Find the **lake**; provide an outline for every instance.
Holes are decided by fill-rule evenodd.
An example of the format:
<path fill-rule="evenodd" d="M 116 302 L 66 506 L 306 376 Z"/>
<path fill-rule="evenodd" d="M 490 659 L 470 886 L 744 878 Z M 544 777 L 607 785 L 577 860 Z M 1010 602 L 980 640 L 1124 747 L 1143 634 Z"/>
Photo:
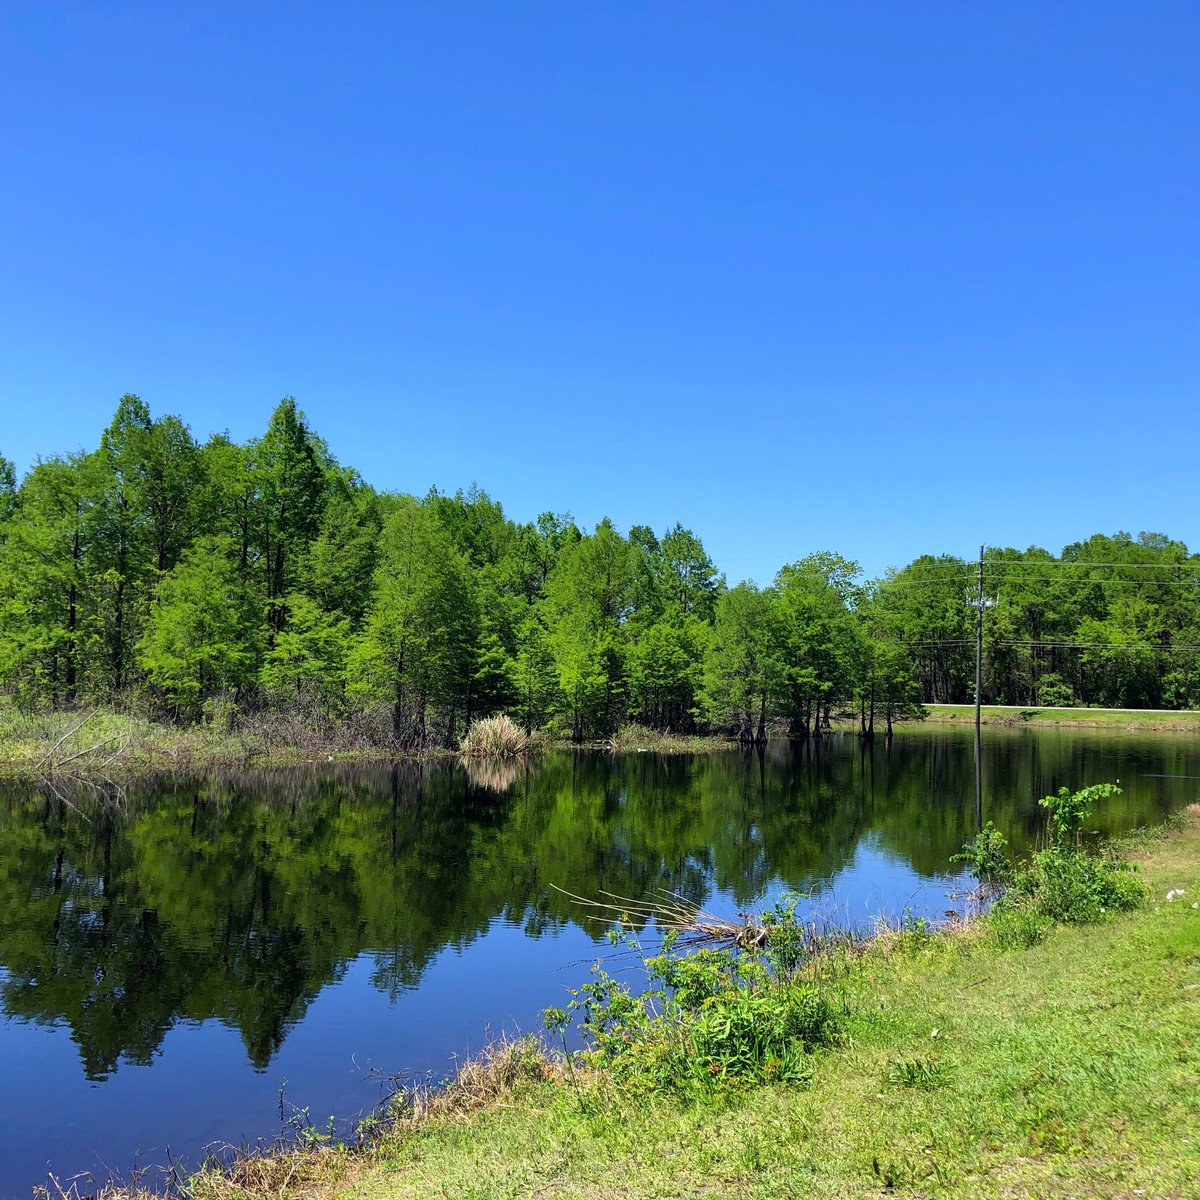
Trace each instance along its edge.
<path fill-rule="evenodd" d="M 283 1117 L 303 1108 L 317 1125 L 365 1113 L 380 1099 L 387 1075 L 439 1078 L 492 1034 L 540 1029 L 539 1013 L 583 980 L 608 941 L 568 894 L 646 899 L 671 891 L 724 916 L 755 908 L 789 888 L 812 894 L 807 903 L 820 919 L 860 927 L 907 912 L 937 918 L 957 903 L 949 858 L 976 830 L 971 732 L 903 726 L 890 748 L 845 735 L 806 745 L 688 756 L 555 751 L 528 765 L 318 766 L 157 777 L 108 796 L 82 786 L 0 782 L 0 1198 L 24 1197 L 52 1170 L 61 1180 L 197 1158 L 209 1144 L 254 1142 L 280 1133 Z M 988 728 L 984 740 L 984 812 L 1021 852 L 1044 826 L 1036 799 L 1058 787 L 1119 780 L 1125 793 L 1099 808 L 1089 826 L 1106 834 L 1155 821 L 1200 796 L 1200 744 L 1184 735 Z"/>

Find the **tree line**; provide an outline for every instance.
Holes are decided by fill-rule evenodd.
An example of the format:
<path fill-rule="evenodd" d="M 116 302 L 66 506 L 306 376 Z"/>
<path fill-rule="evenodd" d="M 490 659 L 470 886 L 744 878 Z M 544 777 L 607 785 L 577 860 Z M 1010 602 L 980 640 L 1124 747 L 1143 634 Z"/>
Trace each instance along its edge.
<path fill-rule="evenodd" d="M 241 445 L 219 433 L 200 443 L 178 416 L 153 417 L 143 400 L 127 394 L 93 451 L 40 459 L 18 484 L 12 464 L 0 457 L 0 685 L 22 706 L 112 705 L 188 723 L 274 709 L 303 710 L 320 722 L 351 721 L 396 745 L 454 744 L 474 718 L 503 711 L 525 724 L 582 740 L 607 736 L 628 721 L 675 732 L 723 731 L 750 743 L 777 729 L 796 737 L 819 736 L 835 715 L 851 711 L 865 736 L 928 703 L 973 700 L 975 564 L 952 556 L 924 556 L 878 580 L 865 580 L 855 563 L 833 552 L 814 553 L 781 567 L 770 585 L 727 584 L 695 533 L 679 524 L 660 534 L 641 524 L 622 534 L 606 518 L 588 532 L 563 513 L 516 523 L 482 490 L 418 496 L 378 491 L 335 458 L 290 397 L 277 405 L 263 434 Z M 997 604 L 986 613 L 984 699 L 999 703 L 1188 708 L 1200 699 L 1200 560 L 1164 534 L 1121 534 L 1074 543 L 1057 556 L 1039 548 L 988 550 L 984 579 Z"/>

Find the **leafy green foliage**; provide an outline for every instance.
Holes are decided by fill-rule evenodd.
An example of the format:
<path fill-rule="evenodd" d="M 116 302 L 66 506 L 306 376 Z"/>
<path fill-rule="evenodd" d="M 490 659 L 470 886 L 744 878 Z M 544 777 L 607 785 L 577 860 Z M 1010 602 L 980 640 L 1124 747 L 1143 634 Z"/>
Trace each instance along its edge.
<path fill-rule="evenodd" d="M 137 650 L 140 664 L 150 680 L 174 705 L 180 714 L 193 719 L 199 716 L 204 701 L 223 692 L 237 692 L 254 678 L 258 655 L 256 610 L 237 573 L 231 540 L 221 537 L 199 538 L 174 570 L 164 577 Z"/>
<path fill-rule="evenodd" d="M 378 700 L 390 704 L 394 737 L 403 744 L 423 745 L 427 735 L 431 702 L 451 709 L 467 695 L 471 671 L 471 652 L 476 616 L 466 563 L 431 510 L 415 501 L 405 497 L 386 518 L 381 535 L 378 565 L 374 575 L 372 601 L 364 630 L 350 656 L 351 691 L 361 698 Z"/>
<path fill-rule="evenodd" d="M 1040 918 L 1068 924 L 1093 923 L 1109 915 L 1135 908 L 1145 897 L 1145 888 L 1133 874 L 1131 865 L 1108 851 L 1091 851 L 1082 846 L 1082 827 L 1097 800 L 1120 794 L 1120 787 L 1108 783 L 1088 786 L 1077 791 L 1064 787 L 1038 801 L 1048 812 L 1051 843 L 1011 873 L 1011 892 L 998 908 L 1003 913 L 1011 908 L 1012 915 L 1001 920 L 1000 936 L 1015 940 L 1037 940 L 1036 919 Z"/>
<path fill-rule="evenodd" d="M 669 938 L 661 952 L 645 960 L 649 986 L 640 995 L 596 965 L 593 981 L 574 991 L 567 1008 L 547 1011 L 547 1026 L 561 1031 L 577 1019 L 585 1046 L 581 1060 L 635 1093 L 664 1092 L 687 1098 L 727 1098 L 759 1084 L 805 1082 L 811 1075 L 811 1052 L 837 1042 L 842 1021 L 836 1006 L 817 985 L 778 975 L 761 955 L 723 947 L 680 953 Z"/>
<path fill-rule="evenodd" d="M 1052 838 L 1057 846 L 1079 845 L 1083 825 L 1095 801 L 1121 794 L 1118 785 L 1105 783 L 1089 786 L 1074 792 L 1064 786 L 1056 793 L 1039 799 L 1039 805 L 1048 811 Z"/>
<path fill-rule="evenodd" d="M 474 718 L 509 712 L 529 731 L 546 727 L 580 740 L 605 738 L 630 721 L 679 736 L 707 730 L 754 743 L 785 729 L 792 738 L 821 737 L 833 719 L 857 716 L 863 738 L 921 712 L 921 702 L 971 700 L 974 676 L 972 615 L 963 598 L 976 569 L 959 558 L 925 556 L 873 583 L 862 583 L 855 563 L 826 550 L 784 565 L 768 586 L 727 586 L 695 532 L 678 523 L 661 534 L 637 524 L 624 535 L 607 518 L 582 531 L 568 514 L 543 513 L 535 522 L 517 523 L 482 489 L 414 496 L 377 493 L 335 460 L 292 397 L 279 402 L 261 435 L 240 446 L 218 433 L 201 446 L 178 416 L 154 417 L 139 396 L 125 395 L 92 452 L 40 461 L 18 485 L 12 465 L 0 457 L 0 683 L 28 706 L 91 703 L 193 714 L 171 672 L 140 651 L 152 626 L 161 641 L 160 585 L 206 537 L 225 538 L 251 619 L 251 669 L 235 671 L 240 714 L 298 695 L 312 712 L 380 732 L 387 707 L 393 736 L 408 743 L 452 743 Z M 1182 543 L 1146 532 L 1092 537 L 1062 551 L 990 549 L 984 568 L 999 597 L 985 621 L 984 697 L 1009 704 L 1200 705 L 1200 568 Z M 443 598 L 416 615 L 405 606 L 415 595 L 396 588 L 397 513 L 428 526 L 406 554 L 415 581 L 438 579 Z M 330 624 L 320 635 L 299 595 L 314 603 Z M 400 632 L 389 632 L 389 607 L 398 595 Z M 400 670 L 401 641 L 415 653 Z"/>
<path fill-rule="evenodd" d="M 992 887 L 1007 883 L 1012 877 L 1013 867 L 1008 855 L 1008 841 L 989 821 L 971 842 L 965 844 L 962 850 L 951 857 L 951 862 L 962 863 L 978 881 Z"/>
<path fill-rule="evenodd" d="M 1129 864 L 1106 855 L 1053 846 L 1034 855 L 1024 869 L 1017 872 L 1013 892 L 1031 902 L 1035 912 L 1053 921 L 1070 924 L 1093 923 L 1120 912 L 1135 908 L 1145 898 L 1145 890 Z"/>
<path fill-rule="evenodd" d="M 344 694 L 345 667 L 350 645 L 350 620 L 323 611 L 317 603 L 301 593 L 292 593 L 283 600 L 287 621 L 263 659 L 258 679 L 265 691 L 285 702 L 298 702 L 314 696 L 336 711 Z"/>

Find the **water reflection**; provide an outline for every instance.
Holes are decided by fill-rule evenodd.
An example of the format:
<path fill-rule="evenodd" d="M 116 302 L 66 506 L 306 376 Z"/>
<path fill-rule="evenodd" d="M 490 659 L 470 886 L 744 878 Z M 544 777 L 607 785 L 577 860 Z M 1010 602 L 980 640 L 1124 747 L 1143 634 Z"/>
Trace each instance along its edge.
<path fill-rule="evenodd" d="M 313 767 L 143 780 L 131 786 L 122 805 L 8 783 L 0 800 L 0 1000 L 8 1017 L 69 1026 L 88 1080 L 103 1080 L 123 1063 L 148 1063 L 175 1023 L 217 1020 L 238 1031 L 250 1063 L 265 1069 L 316 996 L 365 951 L 373 957 L 370 984 L 392 998 L 418 986 L 431 960 L 447 946 L 462 947 L 485 934 L 498 916 L 520 925 L 531 939 L 579 918 L 565 892 L 646 897 L 665 889 L 704 903 L 715 890 L 746 906 L 773 884 L 813 888 L 848 867 L 864 840 L 928 878 L 944 873 L 948 858 L 974 831 L 974 772 L 970 737 L 915 731 L 887 750 L 850 739 L 690 758 L 557 752 L 532 765 Z M 988 738 L 984 777 L 992 782 L 984 812 L 1022 848 L 1041 827 L 1034 799 L 1057 786 L 1124 776 L 1125 796 L 1098 816 L 1104 829 L 1142 823 L 1193 797 L 1163 775 L 1200 774 L 1200 759 L 1186 740 L 1014 734 Z"/>

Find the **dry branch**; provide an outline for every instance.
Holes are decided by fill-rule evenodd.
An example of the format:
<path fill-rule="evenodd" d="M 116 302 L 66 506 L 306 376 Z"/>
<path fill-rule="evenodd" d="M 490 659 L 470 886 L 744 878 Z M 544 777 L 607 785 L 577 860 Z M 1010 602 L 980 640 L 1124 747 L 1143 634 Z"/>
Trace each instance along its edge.
<path fill-rule="evenodd" d="M 59 739 L 35 766 L 35 770 L 40 769 L 53 755 L 64 742 L 96 716 L 96 712 L 94 711 L 87 715 Z"/>

